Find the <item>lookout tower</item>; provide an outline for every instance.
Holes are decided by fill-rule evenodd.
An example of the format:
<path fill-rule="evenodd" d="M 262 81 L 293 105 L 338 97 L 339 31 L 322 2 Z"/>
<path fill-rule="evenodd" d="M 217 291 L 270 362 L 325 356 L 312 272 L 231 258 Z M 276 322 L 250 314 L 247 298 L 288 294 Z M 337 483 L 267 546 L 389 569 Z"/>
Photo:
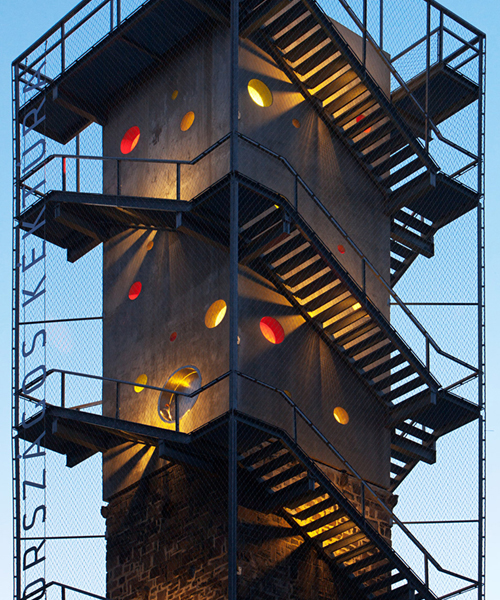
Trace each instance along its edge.
<path fill-rule="evenodd" d="M 393 514 L 399 485 L 423 464 L 439 463 L 438 439 L 482 419 L 482 365 L 442 349 L 393 289 L 426 261 L 433 263 L 437 232 L 476 212 L 482 224 L 483 34 L 432 2 L 425 4 L 425 37 L 393 57 L 383 45 L 382 3 L 376 36 L 370 32 L 367 3 L 359 15 L 342 1 L 326 8 L 313 0 L 221 2 L 150 0 L 126 8 L 122 2 L 82 3 L 59 24 L 60 40 L 44 50 L 54 32 L 15 63 L 17 146 L 16 249 L 17 329 L 22 325 L 19 310 L 49 290 L 45 270 L 40 285 L 21 283 L 22 274 L 43 259 L 61 266 L 67 282 L 82 277 L 102 289 L 102 330 L 91 338 L 99 372 L 83 373 L 76 356 L 70 367 L 47 363 L 38 370 L 16 365 L 16 442 L 65 456 L 69 470 L 102 455 L 102 514 L 106 521 L 106 597 L 116 600 L 142 599 L 235 598 L 435 598 L 429 583 L 429 565 L 442 569 Z M 421 577 L 391 545 L 393 524 L 415 544 L 427 567 Z M 442 134 L 448 123 L 458 123 L 475 110 L 475 152 Z M 89 22 L 101 27 L 105 9 L 111 22 L 93 43 L 83 32 Z M 398 71 L 398 62 L 416 49 L 421 69 Z M 444 360 L 453 366 L 454 380 L 441 382 Z M 460 387 L 478 380 L 480 392 L 460 394 Z M 480 590 L 481 580 L 453 573 Z M 27 345 L 18 336 L 16 349 L 28 358 Z M 451 168 L 444 147 L 460 156 Z M 465 30 L 453 37 L 448 20 Z M 19 402 L 32 403 L 21 419 Z M 31 249 L 35 239 L 44 250 Z"/>

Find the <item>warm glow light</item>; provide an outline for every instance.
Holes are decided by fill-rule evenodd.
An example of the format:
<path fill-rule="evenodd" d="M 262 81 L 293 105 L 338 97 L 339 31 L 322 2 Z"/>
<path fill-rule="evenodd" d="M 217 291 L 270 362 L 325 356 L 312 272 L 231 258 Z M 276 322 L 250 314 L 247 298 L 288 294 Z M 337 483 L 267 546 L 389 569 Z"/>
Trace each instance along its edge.
<path fill-rule="evenodd" d="M 273 97 L 271 92 L 267 85 L 261 81 L 257 79 L 251 79 L 248 84 L 248 92 L 252 100 L 259 106 L 264 107 L 268 107 L 272 105 L 273 101 Z"/>
<path fill-rule="evenodd" d="M 147 384 L 148 378 L 146 374 L 140 374 L 135 381 L 136 385 L 134 386 L 134 390 L 136 393 L 140 393 L 144 388 L 143 386 Z"/>
<path fill-rule="evenodd" d="M 139 281 L 135 281 L 130 288 L 128 296 L 130 300 L 134 300 L 137 299 L 141 292 L 142 288 L 142 283 Z"/>
<path fill-rule="evenodd" d="M 271 317 L 263 317 L 260 322 L 260 328 L 263 335 L 267 340 L 273 344 L 279 344 L 283 342 L 285 336 L 283 328 L 279 322 L 275 319 Z"/>
<path fill-rule="evenodd" d="M 140 137 L 140 130 L 138 126 L 133 126 L 126 132 L 122 139 L 120 147 L 122 154 L 127 154 L 131 152 L 136 147 Z"/>
<path fill-rule="evenodd" d="M 297 119 L 292 119 L 292 123 L 295 128 L 299 129 L 301 126 L 301 124 L 299 120 Z"/>
<path fill-rule="evenodd" d="M 164 385 L 165 388 L 175 391 L 181 391 L 185 393 L 191 393 L 201 388 L 201 375 L 197 368 L 192 366 L 187 366 L 179 369 L 172 374 Z M 176 418 L 175 411 L 175 394 L 170 392 L 161 392 L 159 397 L 158 410 L 161 419 L 169 423 L 174 423 Z M 179 420 L 193 407 L 198 397 L 197 395 L 191 398 L 184 396 L 178 396 Z"/>
<path fill-rule="evenodd" d="M 195 113 L 192 111 L 187 112 L 182 119 L 181 123 L 180 128 L 182 131 L 186 131 L 190 129 L 190 128 L 193 124 L 195 119 Z"/>
<path fill-rule="evenodd" d="M 178 90 L 174 90 L 171 96 L 172 100 L 175 100 L 178 96 L 178 92 L 179 94 Z"/>
<path fill-rule="evenodd" d="M 359 302 L 355 303 L 352 307 L 353 311 L 355 311 L 361 309 L 361 304 Z"/>
<path fill-rule="evenodd" d="M 205 318 L 205 324 L 207 328 L 214 328 L 218 326 L 223 320 L 227 310 L 227 306 L 224 300 L 221 299 L 214 302 L 209 308 L 206 313 Z"/>
<path fill-rule="evenodd" d="M 153 249 L 154 245 L 154 241 L 152 240 L 150 241 L 149 241 L 146 247 L 146 250 L 149 251 Z"/>
<path fill-rule="evenodd" d="M 177 332 L 173 332 L 170 336 L 170 338 L 169 338 L 171 342 L 174 342 L 176 340 L 177 336 Z"/>
<path fill-rule="evenodd" d="M 342 254 L 346 253 L 345 252 L 345 247 L 343 245 L 339 244 L 337 248 L 338 248 L 338 251 Z"/>
<path fill-rule="evenodd" d="M 337 422 L 343 425 L 345 425 L 349 423 L 349 416 L 347 412 L 344 408 L 340 407 L 336 407 L 333 413 L 335 418 Z"/>

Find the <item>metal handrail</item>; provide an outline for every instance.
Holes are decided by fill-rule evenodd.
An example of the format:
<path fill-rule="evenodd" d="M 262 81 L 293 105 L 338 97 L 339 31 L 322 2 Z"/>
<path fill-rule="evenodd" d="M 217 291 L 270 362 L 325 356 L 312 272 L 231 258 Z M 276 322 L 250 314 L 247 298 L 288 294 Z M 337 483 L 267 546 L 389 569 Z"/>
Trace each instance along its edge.
<path fill-rule="evenodd" d="M 404 524 L 393 512 L 379 496 L 370 483 L 363 479 L 356 470 L 343 456 L 320 430 L 307 416 L 290 397 L 284 390 L 266 383 L 256 378 L 239 371 L 237 371 L 238 376 L 248 380 L 261 386 L 277 393 L 292 407 L 294 419 L 294 442 L 298 445 L 296 418 L 297 414 L 321 440 L 328 448 L 342 463 L 358 481 L 363 488 L 367 490 L 387 514 L 399 527 L 424 555 L 426 559 L 437 569 L 443 573 L 469 582 L 477 586 L 478 582 L 475 580 L 448 570 L 441 566 L 439 562 L 432 556 Z"/>
<path fill-rule="evenodd" d="M 404 312 L 438 354 L 455 362 L 466 368 L 478 373 L 477 368 L 445 352 L 430 335 L 388 283 L 353 240 L 342 227 L 339 223 L 286 158 L 243 134 L 239 133 L 238 136 L 246 142 L 280 161 L 289 171 L 327 218 L 335 227 L 345 240 L 352 248 L 362 261 L 364 265 L 368 267 L 376 278 L 380 282 L 396 303 Z"/>
<path fill-rule="evenodd" d="M 236 371 L 237 376 L 250 381 L 274 392 L 281 396 L 293 410 L 294 432 L 294 442 L 298 445 L 297 415 L 301 418 L 306 424 L 320 439 L 336 457 L 371 495 L 380 506 L 424 555 L 426 561 L 430 562 L 436 569 L 443 573 L 477 585 L 477 581 L 444 568 L 439 563 L 425 548 L 419 541 L 378 495 L 371 485 L 366 481 L 335 447 L 321 431 L 290 397 L 285 391 L 240 371 Z M 62 380 L 61 391 L 62 406 L 64 407 L 64 396 L 65 376 L 70 375 L 84 378 L 134 386 L 138 383 L 120 379 L 54 368 L 47 371 L 45 378 L 54 373 L 59 373 L 63 376 Z M 176 399 L 178 395 L 190 398 L 196 396 L 230 376 L 231 372 L 229 371 L 190 393 L 145 384 L 140 386 L 144 388 L 174 394 Z M 42 381 L 43 375 L 31 381 L 25 390 Z M 40 401 L 32 397 L 20 390 L 20 395 L 36 402 Z M 176 410 L 176 431 L 180 431 L 180 420 L 178 416 L 178 410 Z M 363 515 L 365 509 L 363 504 Z"/>
<path fill-rule="evenodd" d="M 426 340 L 426 355 L 429 357 L 429 347 L 433 348 L 438 354 L 478 374 L 478 369 L 472 365 L 444 351 L 432 337 L 414 315 L 368 258 L 335 218 L 317 196 L 288 160 L 288 159 L 258 142 L 241 133 L 236 135 L 245 142 L 281 162 L 293 176 L 295 180 L 315 203 L 348 244 L 360 258 L 363 269 L 368 268 L 389 294 L 395 302 L 399 306 Z M 230 133 L 228 133 L 191 160 L 130 158 L 90 156 L 57 154 L 50 155 L 22 178 L 21 182 L 25 181 L 51 161 L 57 158 L 65 159 L 106 161 L 150 163 L 163 164 L 177 164 L 177 198 L 180 199 L 180 165 L 194 165 L 230 139 Z M 117 186 L 119 189 L 119 176 L 117 172 Z M 295 201 L 295 209 L 298 213 L 296 196 Z M 297 196 L 297 184 L 294 192 Z M 431 365 L 425 364 L 428 369 Z M 457 384 L 451 384 L 452 388 Z"/>

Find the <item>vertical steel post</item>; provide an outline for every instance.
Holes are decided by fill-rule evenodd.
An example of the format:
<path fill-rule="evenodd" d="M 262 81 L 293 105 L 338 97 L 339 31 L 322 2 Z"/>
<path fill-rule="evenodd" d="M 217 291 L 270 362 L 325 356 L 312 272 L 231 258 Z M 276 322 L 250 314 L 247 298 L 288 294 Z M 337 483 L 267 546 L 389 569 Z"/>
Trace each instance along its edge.
<path fill-rule="evenodd" d="M 478 140 L 478 179 L 477 183 L 478 191 L 481 200 L 478 206 L 477 217 L 477 246 L 478 260 L 477 264 L 478 278 L 477 284 L 478 318 L 478 404 L 480 408 L 480 415 L 478 425 L 478 496 L 478 600 L 483 600 L 485 596 L 485 527 L 486 505 L 485 473 L 486 461 L 486 429 L 485 382 L 485 314 L 484 310 L 485 290 L 484 272 L 485 264 L 484 229 L 484 161 L 483 157 L 484 147 L 484 109 L 485 75 L 484 71 L 485 61 L 485 41 L 482 36 L 479 42 L 479 90 L 478 111 L 479 115 Z"/>
<path fill-rule="evenodd" d="M 61 25 L 61 72 L 64 73 L 65 69 L 65 26 L 64 21 Z"/>
<path fill-rule="evenodd" d="M 384 0 L 380 0 L 380 5 L 379 26 L 379 45 L 381 50 L 383 50 L 383 30 L 384 4 Z"/>
<path fill-rule="evenodd" d="M 118 27 L 121 23 L 121 0 L 117 0 L 117 11 L 116 9 L 117 15 L 117 25 Z"/>
<path fill-rule="evenodd" d="M 80 159 L 77 158 L 76 163 L 76 190 L 78 194 L 80 191 Z M 79 133 L 76 137 L 76 155 L 79 156 L 80 154 L 80 137 Z"/>
<path fill-rule="evenodd" d="M 117 381 L 116 385 L 116 389 L 115 406 L 115 419 L 119 419 L 120 414 L 119 413 L 119 385 L 120 385 Z"/>
<path fill-rule="evenodd" d="M 367 0 L 363 0 L 363 39 L 362 54 L 363 64 L 366 68 L 367 41 Z"/>
<path fill-rule="evenodd" d="M 19 343 L 20 277 L 20 227 L 14 227 L 13 240 L 15 246 L 13 260 L 13 288 L 14 293 L 13 320 L 13 359 L 14 363 L 13 378 L 13 410 L 12 414 L 13 426 L 19 424 Z M 15 536 L 14 543 L 14 557 L 15 565 L 14 592 L 16 600 L 20 600 L 22 591 L 21 584 L 21 495 L 19 449 L 19 437 L 15 435 L 13 453 L 14 488 L 15 494 L 14 517 Z M 14 195 L 14 216 L 19 215 L 21 211 L 21 171 L 19 110 L 20 103 L 19 66 L 17 63 L 14 67 L 14 103 L 13 110 L 15 143 L 14 148 L 14 174 L 15 180 Z"/>
<path fill-rule="evenodd" d="M 430 75 L 430 51 L 431 41 L 430 37 L 431 27 L 431 5 L 429 0 L 427 0 L 427 27 L 426 38 L 427 42 L 426 49 L 426 76 L 425 99 L 425 144 L 426 152 L 429 152 L 429 97 Z"/>
<path fill-rule="evenodd" d="M 239 193 L 237 177 L 238 165 L 238 90 L 239 66 L 238 62 L 239 28 L 239 0 L 231 0 L 230 29 L 230 129 L 231 133 L 230 150 L 230 291 L 230 306 L 229 358 L 230 366 L 229 397 L 228 482 L 228 600 L 237 600 L 237 513 L 238 509 L 237 492 L 237 424 L 235 412 L 238 406 L 238 380 L 237 376 L 238 366 L 238 250 L 239 216 Z"/>
<path fill-rule="evenodd" d="M 114 0 L 110 0 L 110 33 L 113 29 L 114 19 Z"/>
<path fill-rule="evenodd" d="M 64 408 L 65 408 L 65 373 L 63 372 L 61 372 L 61 407 Z"/>
<path fill-rule="evenodd" d="M 444 28 L 444 15 L 442 11 L 440 11 L 439 37 L 438 58 L 439 62 L 442 62 L 443 58 L 443 54 Z"/>
<path fill-rule="evenodd" d="M 176 199 L 179 200 L 181 199 L 181 163 L 177 163 L 176 168 Z"/>

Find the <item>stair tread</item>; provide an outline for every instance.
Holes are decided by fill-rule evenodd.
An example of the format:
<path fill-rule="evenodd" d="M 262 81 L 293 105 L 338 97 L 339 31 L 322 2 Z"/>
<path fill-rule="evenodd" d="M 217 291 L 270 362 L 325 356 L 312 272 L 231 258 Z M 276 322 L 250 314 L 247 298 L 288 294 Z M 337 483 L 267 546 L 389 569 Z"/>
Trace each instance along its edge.
<path fill-rule="evenodd" d="M 338 509 L 305 525 L 301 525 L 301 529 L 305 531 L 310 532 L 314 531 L 322 527 L 324 527 L 337 520 L 345 516 L 346 514 L 344 510 Z"/>
<path fill-rule="evenodd" d="M 385 114 L 380 106 L 378 108 L 368 115 L 360 119 L 354 124 L 352 126 L 345 130 L 346 134 L 352 139 L 358 135 L 359 135 L 379 122 L 385 115 Z M 362 116 L 363 114 L 362 112 L 358 117 Z"/>
<path fill-rule="evenodd" d="M 406 361 L 405 357 L 401 354 L 397 354 L 397 355 L 389 359 L 383 363 L 366 372 L 366 375 L 373 379 L 374 378 L 402 364 Z"/>
<path fill-rule="evenodd" d="M 304 5 L 300 2 L 294 6 L 290 8 L 269 24 L 265 24 L 265 29 L 266 33 L 273 37 L 294 21 L 307 12 L 308 12 Z"/>
<path fill-rule="evenodd" d="M 384 340 L 388 338 L 383 331 L 379 330 L 368 337 L 349 347 L 346 351 L 351 358 L 365 351 Z M 373 325 L 373 321 L 369 324 Z"/>
<path fill-rule="evenodd" d="M 337 284 L 323 291 L 314 298 L 303 304 L 305 310 L 309 312 L 315 311 L 325 304 L 338 298 L 347 292 L 347 287 L 337 279 L 332 279 L 331 284 L 338 282 Z M 317 290 L 318 292 L 327 286 L 326 282 L 325 285 Z"/>
<path fill-rule="evenodd" d="M 420 439 L 425 442 L 429 442 L 435 439 L 436 436 L 429 432 L 426 432 L 421 429 L 414 426 L 408 423 L 403 422 L 397 424 L 395 428 L 398 428 L 404 432 Z"/>
<path fill-rule="evenodd" d="M 413 250 L 401 244 L 393 239 L 391 239 L 391 243 L 390 248 L 392 253 L 398 254 L 403 260 L 409 258 L 415 254 Z"/>
<path fill-rule="evenodd" d="M 354 573 L 357 571 L 376 564 L 382 561 L 387 559 L 381 552 L 377 551 L 376 553 L 369 556 L 356 562 L 351 565 L 347 565 L 343 567 L 347 572 Z"/>
<path fill-rule="evenodd" d="M 299 498 L 286 504 L 286 508 L 294 510 L 307 503 L 317 499 L 322 496 L 328 494 L 324 489 L 320 487 L 308 492 Z"/>
<path fill-rule="evenodd" d="M 352 550 L 346 552 L 334 557 L 338 563 L 343 563 L 348 562 L 359 556 L 372 551 L 376 550 L 378 551 L 375 544 L 369 541 L 369 542 L 359 547 Z M 355 564 L 346 566 L 343 568 L 350 568 L 356 566 L 358 561 Z"/>
<path fill-rule="evenodd" d="M 302 474 L 306 472 L 305 467 L 299 463 L 274 476 L 269 478 L 265 480 L 264 484 L 269 488 L 275 487 L 276 486 L 287 481 L 292 478 Z"/>
<path fill-rule="evenodd" d="M 430 235 L 433 231 L 433 227 L 425 223 L 421 220 L 402 210 L 399 210 L 393 217 L 393 219 L 396 219 L 418 231 L 424 235 Z"/>
<path fill-rule="evenodd" d="M 376 100 L 372 95 L 368 99 L 358 104 L 354 105 L 337 118 L 336 121 L 337 125 L 342 128 L 358 116 L 366 112 L 378 104 Z"/>
<path fill-rule="evenodd" d="M 363 369 L 374 362 L 390 354 L 396 350 L 395 346 L 389 341 L 387 344 L 365 356 L 360 358 L 355 361 L 356 366 Z"/>
<path fill-rule="evenodd" d="M 287 286 L 293 288 L 297 287 L 301 283 L 307 280 L 314 275 L 318 274 L 320 272 L 325 269 L 325 265 L 322 260 L 318 260 L 311 264 L 307 266 L 296 273 L 286 278 L 282 278 Z"/>
<path fill-rule="evenodd" d="M 391 402 L 400 397 L 412 391 L 425 384 L 425 383 L 420 376 L 415 377 L 415 378 L 393 390 L 384 394 L 384 399 Z"/>
<path fill-rule="evenodd" d="M 374 384 L 374 388 L 381 391 L 386 388 L 410 376 L 416 372 L 412 366 L 408 365 L 408 366 L 401 369 L 391 374 L 388 374 L 385 378 L 378 381 Z"/>
<path fill-rule="evenodd" d="M 283 50 L 285 49 L 313 28 L 317 23 L 314 17 L 310 13 L 309 15 L 297 23 L 286 32 L 278 37 L 275 41 L 276 45 Z"/>
<path fill-rule="evenodd" d="M 407 578 L 405 576 L 402 572 L 397 572 L 397 573 L 374 583 L 370 585 L 365 587 L 364 592 L 370 594 L 374 592 L 389 586 L 402 580 Z"/>
<path fill-rule="evenodd" d="M 406 145 L 396 153 L 391 154 L 390 158 L 383 162 L 379 165 L 373 167 L 373 172 L 380 177 L 395 167 L 415 154 L 415 152 L 410 145 Z"/>
<path fill-rule="evenodd" d="M 392 563 L 388 562 L 381 566 L 377 567 L 355 577 L 357 582 L 363 583 L 367 582 L 380 576 L 390 572 L 395 569 Z"/>
<path fill-rule="evenodd" d="M 334 115 L 350 103 L 364 94 L 367 90 L 366 86 L 362 83 L 359 83 L 341 96 L 333 101 L 324 106 L 328 113 Z"/>
<path fill-rule="evenodd" d="M 342 54 L 334 51 L 334 47 L 329 43 L 310 59 L 306 59 L 299 67 L 304 67 L 301 71 L 305 74 L 311 71 L 317 66 L 326 61 L 329 56 L 334 56 L 338 53 L 338 56 L 326 64 L 320 69 L 312 75 L 305 79 L 305 83 L 309 89 L 313 89 L 344 68 L 349 64 Z M 306 67 L 310 67 L 307 71 Z"/>
<path fill-rule="evenodd" d="M 331 497 L 328 498 L 300 512 L 293 515 L 296 518 L 300 520 L 304 520 L 309 518 L 317 514 L 322 511 L 332 507 L 337 506 L 337 501 Z"/>
<path fill-rule="evenodd" d="M 325 549 L 328 553 L 332 552 L 336 552 L 336 551 L 345 547 L 351 544 L 359 541 L 365 538 L 367 539 L 365 533 L 361 532 L 349 536 L 339 541 L 329 545 Z"/>
<path fill-rule="evenodd" d="M 285 256 L 278 260 L 282 261 L 277 265 L 272 267 L 277 274 L 281 276 L 285 276 L 294 269 L 311 259 L 317 257 L 317 252 L 309 246 L 306 246 L 304 241 L 304 247 L 301 249 L 300 247 L 295 249 L 296 253 L 290 255 L 286 254 Z"/>
<path fill-rule="evenodd" d="M 384 180 L 384 184 L 388 187 L 392 187 L 403 180 L 415 173 L 419 170 L 424 167 L 423 163 L 419 157 L 417 157 L 396 171 L 392 173 Z"/>
<path fill-rule="evenodd" d="M 316 92 L 315 91 L 314 96 L 323 102 L 324 101 L 337 92 L 343 89 L 347 85 L 353 81 L 358 77 L 356 73 L 351 69 L 344 73 Z"/>
<path fill-rule="evenodd" d="M 351 529 L 360 529 L 351 521 L 349 520 L 325 531 L 317 535 L 312 538 L 315 542 L 324 542 L 337 536 Z M 364 532 L 361 537 L 365 537 Z M 344 546 L 345 544 L 339 546 L 339 548 Z M 356 533 L 352 535 L 358 535 Z M 341 540 L 342 543 L 344 540 Z"/>
<path fill-rule="evenodd" d="M 271 460 L 256 468 L 252 471 L 255 476 L 260 478 L 270 473 L 276 469 L 280 467 L 284 466 L 290 463 L 296 463 L 296 459 L 288 452 L 283 454 L 278 457 Z"/>
<path fill-rule="evenodd" d="M 367 317 L 366 311 L 361 308 L 360 309 L 352 312 L 346 316 L 338 320 L 334 323 L 326 326 L 324 329 L 327 333 L 335 338 L 335 334 L 344 330 L 349 326 L 353 326 L 356 322 Z"/>
<path fill-rule="evenodd" d="M 246 457 L 240 460 L 240 463 L 247 467 L 251 466 L 256 463 L 271 456 L 284 448 L 283 444 L 279 441 L 275 441 L 264 447 L 258 450 Z"/>
<path fill-rule="evenodd" d="M 285 58 L 291 62 L 295 62 L 307 53 L 312 50 L 318 47 L 321 43 L 327 39 L 327 36 L 322 29 L 316 31 L 309 36 L 302 42 L 289 51 L 284 54 Z"/>
<path fill-rule="evenodd" d="M 328 285 L 336 281 L 339 281 L 338 277 L 329 269 L 326 273 L 317 278 L 313 281 L 306 285 L 296 292 L 293 295 L 301 301 L 302 301 L 308 298 Z M 339 285 L 343 285 L 340 281 Z"/>

